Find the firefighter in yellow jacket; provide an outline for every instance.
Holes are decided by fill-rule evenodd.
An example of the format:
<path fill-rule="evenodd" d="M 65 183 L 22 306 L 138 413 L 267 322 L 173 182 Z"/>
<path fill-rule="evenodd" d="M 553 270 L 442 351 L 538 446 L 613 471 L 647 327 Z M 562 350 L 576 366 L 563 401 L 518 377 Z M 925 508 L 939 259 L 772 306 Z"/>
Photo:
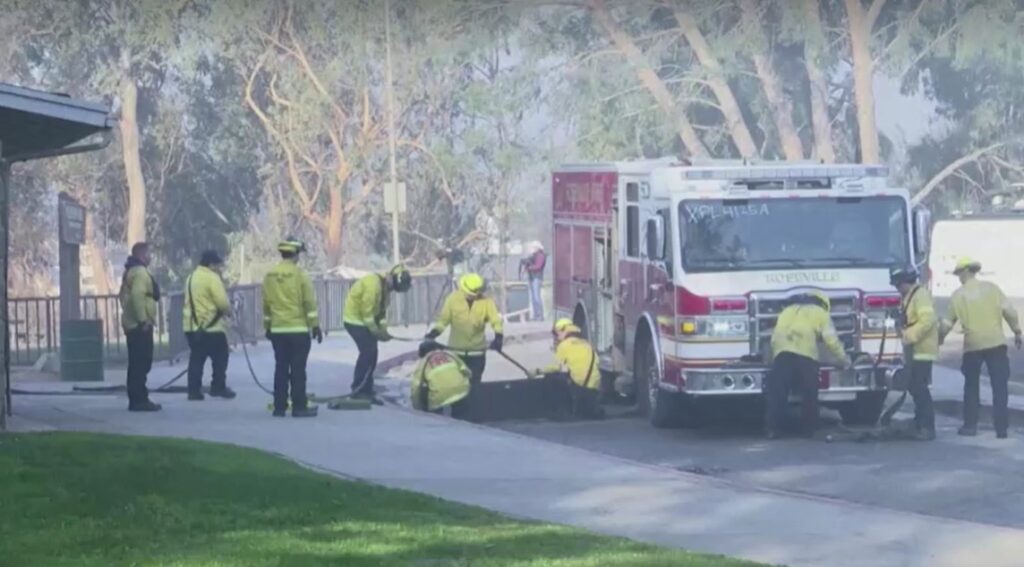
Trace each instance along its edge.
<path fill-rule="evenodd" d="M 237 395 L 226 384 L 226 374 L 229 358 L 226 320 L 230 313 L 230 305 L 225 287 L 219 272 L 224 262 L 216 251 L 208 250 L 202 253 L 199 265 L 186 281 L 183 314 L 183 326 L 190 349 L 188 372 L 188 400 L 203 401 L 202 384 L 203 371 L 207 359 L 211 359 L 212 373 L 210 396 L 232 399 Z"/>
<path fill-rule="evenodd" d="M 132 246 L 131 254 L 125 264 L 125 270 L 119 293 L 119 300 L 122 311 L 121 323 L 126 336 L 128 355 L 128 364 L 126 385 L 129 402 L 129 411 L 138 411 L 149 412 L 161 410 L 161 406 L 149 400 L 146 382 L 153 363 L 154 335 L 158 304 L 160 300 L 160 288 L 148 269 L 150 261 L 150 251 L 148 243 L 137 243 Z"/>
<path fill-rule="evenodd" d="M 356 343 L 359 353 L 355 367 L 351 389 L 352 397 L 360 397 L 372 400 L 377 403 L 374 391 L 374 373 L 378 360 L 378 343 L 387 341 L 391 339 L 387 326 L 387 312 L 390 292 L 406 293 L 411 287 L 411 276 L 409 271 L 399 264 L 385 274 L 370 274 L 358 280 L 352 287 L 346 296 L 343 318 L 345 328 Z"/>
<path fill-rule="evenodd" d="M 301 241 L 290 238 L 281 242 L 278 247 L 282 261 L 265 276 L 262 287 L 264 322 L 267 337 L 273 346 L 275 361 L 274 386 L 274 416 L 283 417 L 286 412 L 290 392 L 293 417 L 311 417 L 317 415 L 317 407 L 309 407 L 306 392 L 306 366 L 311 347 L 311 335 L 319 344 L 324 338 L 320 328 L 317 301 L 311 280 L 304 270 L 298 266 L 299 256 L 306 248 Z"/>
<path fill-rule="evenodd" d="M 818 414 L 818 385 L 820 365 L 819 342 L 823 343 L 838 362 L 838 367 L 847 367 L 852 364 L 837 335 L 830 316 L 830 301 L 825 294 L 817 290 L 792 297 L 791 304 L 780 313 L 771 338 L 773 360 L 766 387 L 766 434 L 768 438 L 777 438 L 790 391 L 794 389 L 800 391 L 802 406 L 802 427 L 804 435 L 812 436 L 817 426 Z"/>
<path fill-rule="evenodd" d="M 599 403 L 600 376 L 599 363 L 596 352 L 590 343 L 582 337 L 582 331 L 570 319 L 564 318 L 556 321 L 552 331 L 556 344 L 555 357 L 559 363 L 537 370 L 535 374 L 548 376 L 555 375 L 567 388 L 571 411 L 574 416 L 585 418 L 600 418 L 604 415 Z"/>
<path fill-rule="evenodd" d="M 431 340 L 424 340 L 419 347 L 419 361 L 412 375 L 411 396 L 412 408 L 419 410 L 440 413 L 468 396 L 470 389 L 470 371 L 463 361 L 457 356 L 442 349 L 441 345 Z"/>
<path fill-rule="evenodd" d="M 900 315 L 906 363 L 910 373 L 908 391 L 913 398 L 915 413 L 916 438 L 922 440 L 935 440 L 935 420 L 933 402 L 929 387 L 932 377 L 932 366 L 938 355 L 939 325 L 932 298 L 928 290 L 918 283 L 919 273 L 912 267 L 894 269 L 890 273 L 890 283 L 899 290 L 902 298 Z"/>
<path fill-rule="evenodd" d="M 965 436 L 976 436 L 980 401 L 980 376 L 983 363 L 987 367 L 992 389 L 994 426 L 998 438 L 1007 438 L 1009 423 L 1008 402 L 1008 382 L 1010 374 L 1008 351 L 1003 325 L 1004 319 L 1014 334 L 1016 348 L 1020 348 L 1024 343 L 1017 313 L 1000 288 L 993 283 L 978 280 L 977 275 L 981 269 L 981 264 L 969 258 L 958 260 L 954 270 L 962 285 L 951 296 L 951 320 L 944 323 L 940 342 L 959 322 L 964 332 L 964 350 L 961 369 L 965 378 L 963 422 L 958 434 Z"/>
<path fill-rule="evenodd" d="M 426 335 L 427 339 L 433 340 L 440 336 L 447 328 L 451 328 L 448 344 L 449 349 L 459 355 L 471 372 L 471 386 L 480 383 L 486 366 L 486 352 L 488 345 L 486 338 L 486 328 L 489 324 L 495 335 L 489 345 L 490 349 L 500 352 L 503 346 L 503 321 L 493 300 L 485 295 L 486 282 L 480 275 L 473 273 L 462 275 L 459 281 L 459 288 L 451 293 L 446 299 L 432 330 Z M 468 416 L 468 397 L 457 403 L 453 408 L 453 417 L 463 418 Z"/>

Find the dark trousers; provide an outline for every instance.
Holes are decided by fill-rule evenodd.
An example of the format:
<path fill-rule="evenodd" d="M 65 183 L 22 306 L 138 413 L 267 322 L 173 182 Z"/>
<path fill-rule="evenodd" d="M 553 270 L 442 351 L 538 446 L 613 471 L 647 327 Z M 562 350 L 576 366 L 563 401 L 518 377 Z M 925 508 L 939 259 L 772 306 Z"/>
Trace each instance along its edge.
<path fill-rule="evenodd" d="M 212 372 L 211 391 L 216 392 L 226 390 L 226 374 L 229 357 L 229 347 L 226 334 L 218 332 L 194 332 L 185 334 L 190 348 L 188 372 L 188 390 L 191 395 L 201 393 L 203 373 L 207 358 L 211 360 Z"/>
<path fill-rule="evenodd" d="M 356 343 L 359 353 L 355 367 L 351 388 L 353 394 L 374 395 L 374 374 L 378 361 L 378 338 L 365 326 L 345 324 L 345 328 Z"/>
<path fill-rule="evenodd" d="M 301 410 L 307 407 L 306 387 L 307 381 L 306 366 L 311 347 L 311 337 L 306 333 L 279 333 L 270 336 L 275 358 L 274 389 L 274 407 L 276 411 L 283 411 L 287 409 L 290 389 L 293 412 L 297 409 Z"/>
<path fill-rule="evenodd" d="M 460 355 L 461 360 L 465 363 L 471 373 L 470 382 L 470 393 L 474 387 L 482 382 L 482 378 L 486 365 L 486 357 L 482 354 L 472 356 Z M 472 396 L 470 395 L 457 402 L 452 405 L 452 417 L 459 419 L 468 419 L 470 412 L 470 401 Z"/>
<path fill-rule="evenodd" d="M 801 426 L 804 434 L 812 434 L 817 427 L 818 417 L 818 385 L 820 365 L 813 359 L 792 353 L 784 352 L 776 356 L 768 376 L 765 394 L 766 412 L 765 421 L 767 430 L 771 432 L 781 431 L 790 391 L 795 390 L 799 392 L 801 400 Z"/>
<path fill-rule="evenodd" d="M 604 416 L 599 401 L 599 391 L 581 386 L 574 382 L 567 372 L 561 372 L 552 377 L 561 384 L 564 389 L 566 406 L 573 417 L 587 419 L 596 419 Z"/>
<path fill-rule="evenodd" d="M 144 329 L 137 328 L 126 332 L 126 339 L 128 354 L 127 382 L 126 387 L 130 405 L 146 403 L 149 399 L 147 385 L 148 374 L 152 368 L 154 345 L 153 327 L 148 326 Z"/>
<path fill-rule="evenodd" d="M 994 427 L 997 432 L 1007 432 L 1009 423 L 1008 402 L 1008 383 L 1010 372 L 1008 350 L 1005 345 L 980 351 L 964 352 L 961 370 L 965 378 L 963 419 L 965 427 L 972 428 L 977 427 L 979 417 L 980 397 L 980 378 L 983 363 L 987 368 L 992 390 Z"/>
<path fill-rule="evenodd" d="M 908 385 L 908 392 L 912 397 L 915 408 L 915 425 L 919 430 L 930 431 L 935 431 L 935 418 L 933 402 L 929 386 L 931 382 L 933 362 L 929 361 L 913 361 L 910 367 L 910 381 Z"/>

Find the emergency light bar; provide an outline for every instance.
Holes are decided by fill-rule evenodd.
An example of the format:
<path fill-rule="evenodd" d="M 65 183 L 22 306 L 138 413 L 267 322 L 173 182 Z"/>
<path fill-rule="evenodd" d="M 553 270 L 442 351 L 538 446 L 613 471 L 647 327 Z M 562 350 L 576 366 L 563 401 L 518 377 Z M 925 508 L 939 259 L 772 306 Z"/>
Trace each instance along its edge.
<path fill-rule="evenodd" d="M 687 168 L 682 171 L 683 180 L 753 180 L 835 178 L 884 178 L 888 176 L 888 168 L 883 166 L 837 165 L 821 166 L 801 166 L 787 167 L 783 166 L 765 167 L 709 167 Z"/>

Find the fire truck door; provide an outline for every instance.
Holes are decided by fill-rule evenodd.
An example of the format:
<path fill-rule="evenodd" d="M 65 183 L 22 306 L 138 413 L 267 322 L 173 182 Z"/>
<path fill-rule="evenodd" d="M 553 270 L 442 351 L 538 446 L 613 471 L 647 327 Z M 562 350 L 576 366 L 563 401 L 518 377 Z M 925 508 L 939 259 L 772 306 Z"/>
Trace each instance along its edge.
<path fill-rule="evenodd" d="M 611 348 L 612 342 L 613 314 L 614 306 L 613 269 L 614 264 L 610 233 L 610 227 L 606 227 L 603 231 L 595 231 L 595 244 L 593 248 L 596 289 L 596 301 L 594 317 L 595 339 L 595 345 L 599 351 L 606 352 Z"/>

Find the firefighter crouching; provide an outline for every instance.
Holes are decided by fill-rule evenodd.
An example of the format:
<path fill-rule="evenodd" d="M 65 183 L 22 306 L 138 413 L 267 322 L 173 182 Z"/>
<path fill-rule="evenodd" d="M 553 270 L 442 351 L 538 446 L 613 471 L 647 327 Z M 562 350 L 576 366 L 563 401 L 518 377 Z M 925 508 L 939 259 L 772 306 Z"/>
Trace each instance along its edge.
<path fill-rule="evenodd" d="M 565 318 L 557 320 L 552 330 L 556 343 L 555 356 L 559 364 L 536 370 L 535 375 L 553 376 L 565 385 L 567 394 L 565 398 L 570 405 L 571 414 L 575 417 L 590 419 L 599 419 L 605 416 L 599 404 L 600 371 L 596 352 L 588 341 L 582 338 L 582 331 L 571 320 Z"/>
<path fill-rule="evenodd" d="M 425 340 L 420 344 L 418 354 L 420 359 L 412 375 L 411 400 L 414 409 L 436 413 L 442 413 L 456 403 L 468 397 L 470 390 L 470 371 L 461 358 L 444 350 L 440 344 L 432 340 Z"/>
<path fill-rule="evenodd" d="M 812 436 L 816 430 L 818 418 L 818 389 L 820 365 L 818 345 L 821 341 L 838 361 L 838 366 L 842 368 L 852 365 L 835 331 L 830 314 L 830 300 L 818 290 L 793 297 L 793 302 L 781 312 L 772 334 L 771 343 L 773 362 L 767 379 L 766 392 L 766 436 L 770 439 L 778 438 L 790 390 L 795 389 L 800 392 L 802 407 L 801 415 L 802 433 L 806 436 Z"/>
<path fill-rule="evenodd" d="M 987 367 L 992 390 L 994 427 L 998 438 L 1007 438 L 1009 422 L 1008 403 L 1008 383 L 1010 372 L 1008 352 L 1003 327 L 1004 319 L 1014 333 L 1016 347 L 1020 349 L 1024 343 L 1017 313 L 1000 288 L 996 284 L 976 279 L 982 264 L 968 258 L 962 258 L 955 266 L 954 273 L 960 279 L 962 286 L 955 291 L 951 298 L 951 321 L 944 322 L 939 342 L 960 322 L 964 335 L 964 350 L 961 369 L 965 379 L 964 394 L 963 425 L 958 433 L 963 436 L 976 436 L 979 415 L 980 376 L 983 363 Z"/>
<path fill-rule="evenodd" d="M 317 415 L 317 407 L 309 407 L 306 392 L 306 366 L 311 347 L 311 334 L 320 344 L 324 338 L 320 328 L 316 296 L 310 278 L 298 264 L 299 256 L 306 248 L 301 241 L 289 238 L 277 246 L 283 260 L 267 274 L 262 285 L 264 321 L 266 335 L 273 347 L 275 359 L 274 388 L 274 417 L 283 417 L 287 409 L 290 389 L 292 417 L 312 417 Z"/>
<path fill-rule="evenodd" d="M 408 270 L 399 265 L 384 274 L 372 274 L 365 276 L 357 281 L 346 296 L 343 315 L 345 328 L 356 343 L 359 353 L 355 368 L 351 387 L 352 397 L 369 399 L 379 404 L 374 393 L 374 373 L 378 360 L 378 343 L 389 341 L 391 337 L 387 328 L 387 312 L 390 292 L 406 293 L 411 287 L 411 276 Z"/>
<path fill-rule="evenodd" d="M 226 384 L 226 374 L 229 358 L 229 349 L 226 331 L 226 319 L 230 312 L 230 305 L 224 284 L 218 272 L 224 262 L 216 251 L 208 250 L 202 253 L 199 264 L 186 281 L 183 314 L 183 326 L 190 351 L 188 370 L 188 400 L 203 401 L 202 377 L 206 360 L 211 359 L 212 375 L 210 396 L 231 399 L 237 395 Z"/>
<path fill-rule="evenodd" d="M 938 355 L 939 325 L 931 295 L 928 290 L 918 283 L 919 275 L 915 268 L 896 268 L 890 272 L 890 283 L 898 289 L 902 297 L 900 317 L 902 321 L 902 341 L 904 345 L 906 363 L 909 371 L 908 391 L 914 402 L 915 414 L 914 418 L 915 438 L 922 440 L 935 440 L 935 419 L 933 403 L 929 387 L 932 377 L 932 366 Z"/>
<path fill-rule="evenodd" d="M 486 351 L 488 347 L 485 333 L 487 325 L 490 325 L 495 335 L 489 346 L 490 349 L 500 352 L 503 346 L 503 321 L 493 300 L 485 295 L 486 282 L 480 275 L 472 273 L 461 276 L 457 289 L 446 298 L 433 328 L 425 337 L 430 340 L 437 339 L 449 326 L 451 329 L 447 347 L 459 356 L 471 372 L 471 387 L 480 383 L 486 366 Z M 452 409 L 452 416 L 463 420 L 469 416 L 469 397 L 456 402 Z"/>

